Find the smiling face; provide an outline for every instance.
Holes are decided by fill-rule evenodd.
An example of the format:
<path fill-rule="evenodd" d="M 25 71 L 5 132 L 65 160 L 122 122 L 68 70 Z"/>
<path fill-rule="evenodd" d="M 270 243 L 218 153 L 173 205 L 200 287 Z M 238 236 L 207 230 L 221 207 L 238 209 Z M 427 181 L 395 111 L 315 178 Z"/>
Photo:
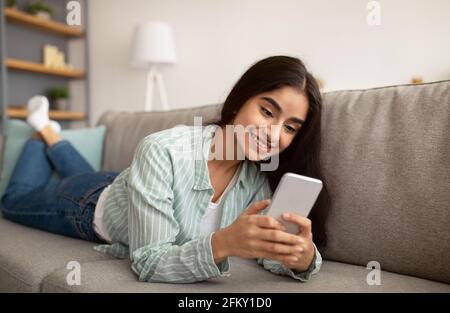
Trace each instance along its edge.
<path fill-rule="evenodd" d="M 247 159 L 254 161 L 265 159 L 275 154 L 279 154 L 289 146 L 298 132 L 300 131 L 302 124 L 306 119 L 308 110 L 308 102 L 306 97 L 303 93 L 292 87 L 282 87 L 282 88 L 260 94 L 248 100 L 241 108 L 233 120 L 233 126 L 244 126 L 243 136 L 237 135 L 236 142 Z"/>

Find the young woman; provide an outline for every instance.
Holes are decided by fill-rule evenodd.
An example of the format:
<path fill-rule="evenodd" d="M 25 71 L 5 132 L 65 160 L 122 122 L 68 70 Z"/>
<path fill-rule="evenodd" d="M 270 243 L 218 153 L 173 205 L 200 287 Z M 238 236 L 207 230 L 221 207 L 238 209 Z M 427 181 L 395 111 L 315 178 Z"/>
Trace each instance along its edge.
<path fill-rule="evenodd" d="M 282 175 L 288 171 L 322 179 L 319 166 L 321 97 L 317 83 L 299 59 L 286 56 L 275 56 L 261 60 L 248 69 L 232 89 L 223 106 L 219 120 L 201 127 L 181 126 L 151 134 L 139 142 L 131 165 L 121 173 L 109 172 L 95 172 L 68 141 L 60 139 L 57 125 L 48 119 L 48 103 L 44 97 L 35 97 L 29 103 L 30 114 L 28 121 L 37 131 L 40 139 L 30 139 L 25 145 L 2 201 L 4 217 L 18 223 L 60 234 L 101 243 L 96 249 L 119 258 L 130 258 L 133 270 L 141 281 L 183 283 L 198 281 L 229 275 L 229 256 L 255 259 L 269 271 L 305 282 L 321 268 L 321 256 L 312 239 L 319 247 L 325 245 L 326 187 L 322 192 L 308 219 L 291 212 L 283 218 L 299 225 L 299 233 L 294 235 L 284 232 L 281 223 L 261 212 L 270 202 L 270 198 Z M 262 171 L 262 166 L 276 156 L 280 162 L 274 171 Z M 59 174 L 60 180 L 50 179 L 54 167 Z M 245 129 L 241 137 L 229 128 Z M 237 157 L 240 152 L 245 158 Z"/>

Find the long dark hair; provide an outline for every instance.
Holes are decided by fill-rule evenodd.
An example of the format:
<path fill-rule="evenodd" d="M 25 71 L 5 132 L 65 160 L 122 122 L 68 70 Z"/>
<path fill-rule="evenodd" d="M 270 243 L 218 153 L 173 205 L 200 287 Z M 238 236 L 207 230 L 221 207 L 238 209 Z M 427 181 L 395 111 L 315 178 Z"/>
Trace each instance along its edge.
<path fill-rule="evenodd" d="M 312 74 L 308 72 L 302 61 L 297 58 L 286 56 L 272 56 L 259 61 L 251 66 L 236 83 L 227 97 L 222 107 L 220 119 L 211 123 L 223 126 L 231 123 L 241 108 L 249 99 L 262 93 L 272 91 L 286 86 L 290 86 L 304 93 L 308 101 L 308 112 L 306 120 L 292 142 L 279 156 L 279 164 L 276 171 L 266 171 L 272 193 L 274 192 L 283 174 L 287 172 L 291 172 L 323 180 L 323 189 L 311 212 L 308 217 L 312 222 L 312 230 L 315 244 L 319 247 L 324 248 L 327 240 L 326 229 L 326 220 L 329 208 L 329 198 L 326 183 L 322 175 L 319 156 L 321 141 L 321 123 L 322 99 L 318 84 Z M 260 166 L 262 162 L 256 162 Z M 268 160 L 263 162 L 271 162 Z"/>

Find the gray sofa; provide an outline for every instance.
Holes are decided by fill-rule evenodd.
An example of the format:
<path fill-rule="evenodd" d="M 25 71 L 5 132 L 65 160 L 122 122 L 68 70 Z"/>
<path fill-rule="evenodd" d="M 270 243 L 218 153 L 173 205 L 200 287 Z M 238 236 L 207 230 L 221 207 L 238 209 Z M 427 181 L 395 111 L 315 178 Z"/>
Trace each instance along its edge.
<path fill-rule="evenodd" d="M 91 243 L 55 235 L 15 224 L 0 218 L 0 291 L 7 292 L 450 292 L 450 80 L 425 84 L 393 86 L 363 90 L 350 90 L 324 93 L 323 146 L 321 156 L 325 177 L 328 182 L 332 203 L 327 225 L 329 238 L 328 246 L 322 253 L 324 261 L 321 271 L 306 284 L 268 272 L 251 260 L 231 258 L 231 276 L 188 285 L 181 285 L 138 282 L 127 261 L 114 259 L 93 250 Z M 220 106 L 212 105 L 188 109 L 150 113 L 106 112 L 97 123 L 108 126 L 104 146 L 103 169 L 120 171 L 129 165 L 137 142 L 147 134 L 179 124 L 193 124 L 193 116 L 201 115 L 206 119 L 217 117 Z M 67 265 L 71 260 L 81 263 L 81 285 L 68 286 L 66 279 L 70 270 Z M 381 267 L 381 285 L 369 285 L 366 278 L 372 269 L 365 268 L 370 261 L 377 261 Z"/>

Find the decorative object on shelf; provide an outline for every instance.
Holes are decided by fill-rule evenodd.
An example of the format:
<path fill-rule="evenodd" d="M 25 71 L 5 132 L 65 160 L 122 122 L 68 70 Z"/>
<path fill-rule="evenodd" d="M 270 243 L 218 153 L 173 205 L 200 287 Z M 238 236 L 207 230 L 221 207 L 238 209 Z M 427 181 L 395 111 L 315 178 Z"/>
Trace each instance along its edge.
<path fill-rule="evenodd" d="M 17 7 L 17 1 L 15 0 L 7 0 L 6 3 L 6 7 L 13 9 L 15 9 L 16 11 Z"/>
<path fill-rule="evenodd" d="M 43 58 L 44 58 L 43 62 L 44 66 L 51 68 L 70 70 L 73 70 L 73 66 L 70 64 L 66 64 L 65 61 L 65 56 L 63 52 L 59 50 L 56 46 L 50 45 L 44 45 L 43 52 Z"/>
<path fill-rule="evenodd" d="M 172 64 L 176 63 L 176 56 L 175 45 L 172 33 L 171 28 L 166 22 L 145 22 L 136 26 L 134 33 L 132 52 L 132 62 L 135 67 L 143 68 L 147 70 L 147 78 L 145 102 L 144 111 L 152 111 L 153 90 L 154 84 L 156 82 L 159 93 L 161 105 L 164 111 L 169 109 L 166 93 L 162 77 L 158 70 L 158 66 L 165 64 Z"/>
<path fill-rule="evenodd" d="M 46 20 L 50 20 L 53 12 L 53 8 L 48 4 L 41 0 L 37 0 L 39 1 L 34 1 L 29 3 L 25 8 L 25 11 L 30 14 L 35 15 L 35 16 Z"/>
<path fill-rule="evenodd" d="M 411 79 L 411 83 L 414 84 L 422 84 L 423 82 L 423 78 L 420 76 L 413 76 Z"/>
<path fill-rule="evenodd" d="M 68 110 L 68 106 L 69 92 L 67 88 L 65 87 L 55 87 L 57 88 L 52 88 L 47 90 L 47 97 L 49 98 L 50 102 L 50 107 L 52 110 L 56 110 L 63 111 Z"/>

